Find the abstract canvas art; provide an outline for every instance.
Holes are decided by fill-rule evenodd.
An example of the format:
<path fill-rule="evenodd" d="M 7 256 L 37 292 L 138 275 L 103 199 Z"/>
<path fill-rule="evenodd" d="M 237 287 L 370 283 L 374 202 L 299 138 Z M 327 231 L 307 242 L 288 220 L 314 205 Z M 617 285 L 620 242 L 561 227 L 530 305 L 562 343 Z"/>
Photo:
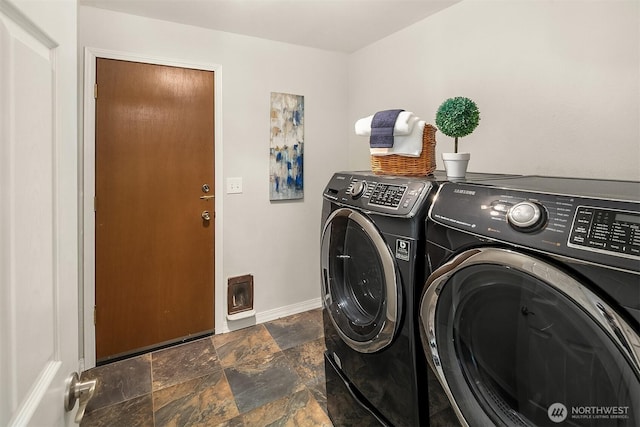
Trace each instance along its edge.
<path fill-rule="evenodd" d="M 303 164 L 304 138 L 304 96 L 271 92 L 270 117 L 270 200 L 283 200 L 300 199 L 304 197 Z"/>

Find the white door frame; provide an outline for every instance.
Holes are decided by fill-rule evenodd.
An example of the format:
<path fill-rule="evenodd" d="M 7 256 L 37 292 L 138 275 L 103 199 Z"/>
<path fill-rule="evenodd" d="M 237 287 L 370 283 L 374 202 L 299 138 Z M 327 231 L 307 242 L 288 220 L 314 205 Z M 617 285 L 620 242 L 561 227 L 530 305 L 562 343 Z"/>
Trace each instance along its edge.
<path fill-rule="evenodd" d="M 215 182 L 215 257 L 214 261 L 215 271 L 215 327 L 218 332 L 222 331 L 226 309 L 226 302 L 224 298 L 223 255 L 222 197 L 224 188 L 223 184 L 222 115 L 222 66 L 218 64 L 206 64 L 149 56 L 133 53 L 107 50 L 85 46 L 84 55 L 84 88 L 83 101 L 84 107 L 82 153 L 81 157 L 83 179 L 81 183 L 82 201 L 82 228 L 84 232 L 81 264 L 83 268 L 83 297 L 83 331 L 80 335 L 84 339 L 80 346 L 84 348 L 84 370 L 96 366 L 94 311 L 95 299 L 95 223 L 94 207 L 95 187 L 95 112 L 94 91 L 96 76 L 96 58 L 103 58 L 204 70 L 214 72 L 214 96 Z"/>

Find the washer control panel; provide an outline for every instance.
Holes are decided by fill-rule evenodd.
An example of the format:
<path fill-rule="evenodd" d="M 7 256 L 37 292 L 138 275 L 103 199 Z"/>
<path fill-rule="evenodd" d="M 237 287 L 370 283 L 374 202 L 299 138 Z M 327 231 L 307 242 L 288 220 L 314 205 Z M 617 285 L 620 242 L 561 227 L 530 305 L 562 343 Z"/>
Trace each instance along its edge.
<path fill-rule="evenodd" d="M 409 210 L 410 211 L 424 188 L 424 184 L 412 185 L 408 183 L 398 184 L 393 184 L 382 182 L 363 180 L 354 178 L 346 191 L 354 200 L 362 197 L 368 207 L 382 207 L 386 210 L 403 211 Z"/>
<path fill-rule="evenodd" d="M 392 207 L 390 208 L 398 209 L 402 202 L 408 187 L 408 185 L 396 185 L 381 183 L 377 183 L 370 197 L 369 203 L 374 205 Z M 404 201 L 408 204 L 412 202 L 416 198 L 410 198 Z"/>
<path fill-rule="evenodd" d="M 346 206 L 354 206 L 366 211 L 396 216 L 412 217 L 421 207 L 433 187 L 433 183 L 427 179 L 403 177 L 379 176 L 371 174 L 358 174 L 336 173 L 324 191 L 324 198 Z"/>

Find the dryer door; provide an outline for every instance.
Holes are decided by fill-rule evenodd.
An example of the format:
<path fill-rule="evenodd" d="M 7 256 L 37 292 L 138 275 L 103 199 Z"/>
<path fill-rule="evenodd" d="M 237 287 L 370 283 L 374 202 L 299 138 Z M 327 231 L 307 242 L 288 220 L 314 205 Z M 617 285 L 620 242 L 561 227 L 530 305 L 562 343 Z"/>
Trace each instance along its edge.
<path fill-rule="evenodd" d="M 394 337 L 400 313 L 401 289 L 399 285 L 392 253 L 376 226 L 363 215 L 351 209 L 343 208 L 333 212 L 326 221 L 322 235 L 321 264 L 323 304 L 342 340 L 356 351 L 363 353 L 372 353 L 389 345 Z"/>
<path fill-rule="evenodd" d="M 518 426 L 552 425 L 564 421 L 569 425 L 606 426 L 640 426 L 640 367 L 639 362 L 640 340 L 637 332 L 604 301 L 566 273 L 539 259 L 509 250 L 487 248 L 465 251 L 437 270 L 429 277 L 420 308 L 420 329 L 426 356 L 444 389 L 462 425 L 495 425 Z"/>

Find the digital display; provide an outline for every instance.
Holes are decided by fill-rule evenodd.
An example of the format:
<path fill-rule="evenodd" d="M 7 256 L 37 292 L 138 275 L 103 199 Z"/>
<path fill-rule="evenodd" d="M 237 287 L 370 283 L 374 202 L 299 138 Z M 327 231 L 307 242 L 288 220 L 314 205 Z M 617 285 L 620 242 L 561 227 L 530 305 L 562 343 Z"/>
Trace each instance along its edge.
<path fill-rule="evenodd" d="M 403 192 L 405 188 L 404 186 L 393 185 L 385 184 L 378 184 L 378 186 L 375 191 L 378 191 L 382 193 L 385 192 L 393 193 L 401 191 Z"/>
<path fill-rule="evenodd" d="M 624 222 L 636 224 L 640 224 L 640 215 L 634 215 L 617 213 L 615 217 L 615 221 L 618 222 Z"/>

